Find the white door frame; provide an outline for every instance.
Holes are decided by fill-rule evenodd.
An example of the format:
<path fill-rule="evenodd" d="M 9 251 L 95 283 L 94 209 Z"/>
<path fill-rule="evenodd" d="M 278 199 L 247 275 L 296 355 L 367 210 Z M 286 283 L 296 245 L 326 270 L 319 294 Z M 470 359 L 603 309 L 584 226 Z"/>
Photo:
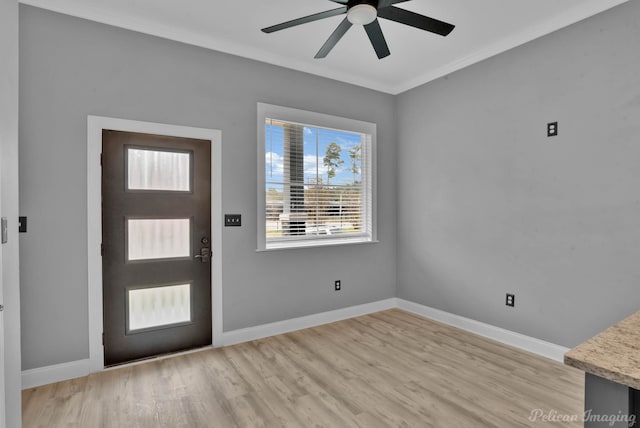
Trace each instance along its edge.
<path fill-rule="evenodd" d="M 0 383 L 0 428 L 5 428 L 6 424 L 5 397 L 5 379 L 4 375 L 5 367 L 5 358 L 4 351 L 5 347 L 4 334 L 4 320 L 3 313 L 0 311 Z M 3 297 L 2 268 L 1 261 L 2 251 L 0 248 L 0 304 L 3 304 Z"/>
<path fill-rule="evenodd" d="M 211 212 L 212 242 L 212 338 L 214 347 L 222 345 L 223 320 L 221 255 L 222 245 L 222 162 L 221 131 L 218 130 L 137 121 L 89 115 L 87 122 L 87 183 L 88 271 L 89 344 L 90 373 L 104 370 L 104 356 L 102 340 L 103 326 L 102 271 L 102 258 L 100 252 L 102 229 L 101 175 L 100 156 L 102 148 L 102 130 L 106 129 L 129 132 L 134 132 L 206 140 L 211 141 L 211 196 L 212 208 Z"/>

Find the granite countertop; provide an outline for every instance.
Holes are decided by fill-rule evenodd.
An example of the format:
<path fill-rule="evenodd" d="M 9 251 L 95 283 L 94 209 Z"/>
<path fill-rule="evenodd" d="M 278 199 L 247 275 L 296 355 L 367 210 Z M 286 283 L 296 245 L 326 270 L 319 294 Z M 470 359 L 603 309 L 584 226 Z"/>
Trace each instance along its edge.
<path fill-rule="evenodd" d="M 574 348 L 565 354 L 564 360 L 565 364 L 582 370 L 586 372 L 636 389 L 640 389 L 640 310 L 622 321 Z"/>

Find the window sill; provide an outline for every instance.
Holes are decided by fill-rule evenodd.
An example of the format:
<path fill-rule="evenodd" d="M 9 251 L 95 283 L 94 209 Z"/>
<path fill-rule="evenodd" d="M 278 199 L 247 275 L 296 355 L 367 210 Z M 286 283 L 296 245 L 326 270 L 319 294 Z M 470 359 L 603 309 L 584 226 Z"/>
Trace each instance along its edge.
<path fill-rule="evenodd" d="M 326 240 L 326 242 L 318 241 L 285 242 L 273 243 L 267 248 L 262 248 L 255 250 L 258 252 L 264 252 L 286 250 L 293 250 L 309 248 L 318 248 L 351 245 L 375 244 L 380 242 L 377 240 L 367 240 L 367 241 L 352 239 L 339 239 L 334 240 Z"/>

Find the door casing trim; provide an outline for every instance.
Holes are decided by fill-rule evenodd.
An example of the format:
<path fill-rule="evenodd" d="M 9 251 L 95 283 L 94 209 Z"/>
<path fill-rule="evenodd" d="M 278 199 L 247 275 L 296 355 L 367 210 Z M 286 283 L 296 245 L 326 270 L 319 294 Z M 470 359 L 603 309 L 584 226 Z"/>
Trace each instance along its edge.
<path fill-rule="evenodd" d="M 223 321 L 222 288 L 222 266 L 221 261 L 222 245 L 222 134 L 220 130 L 157 123 L 89 115 L 87 119 L 87 224 L 88 238 L 87 245 L 88 267 L 88 305 L 89 369 L 91 373 L 104 370 L 104 355 L 102 342 L 103 322 L 102 279 L 102 258 L 100 252 L 100 246 L 102 239 L 101 174 L 100 157 L 102 146 L 102 129 L 208 140 L 211 142 L 211 199 L 212 257 L 211 261 L 212 295 L 212 339 L 214 347 L 222 346 Z"/>

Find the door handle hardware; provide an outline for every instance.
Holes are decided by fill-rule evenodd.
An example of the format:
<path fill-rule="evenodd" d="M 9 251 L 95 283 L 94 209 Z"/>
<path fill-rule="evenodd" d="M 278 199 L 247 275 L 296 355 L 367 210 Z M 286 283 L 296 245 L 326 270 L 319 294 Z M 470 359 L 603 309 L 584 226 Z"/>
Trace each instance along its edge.
<path fill-rule="evenodd" d="M 202 263 L 207 263 L 209 260 L 211 256 L 211 252 L 210 248 L 206 247 L 204 247 L 200 249 L 200 254 L 194 256 L 195 259 L 199 259 Z"/>

